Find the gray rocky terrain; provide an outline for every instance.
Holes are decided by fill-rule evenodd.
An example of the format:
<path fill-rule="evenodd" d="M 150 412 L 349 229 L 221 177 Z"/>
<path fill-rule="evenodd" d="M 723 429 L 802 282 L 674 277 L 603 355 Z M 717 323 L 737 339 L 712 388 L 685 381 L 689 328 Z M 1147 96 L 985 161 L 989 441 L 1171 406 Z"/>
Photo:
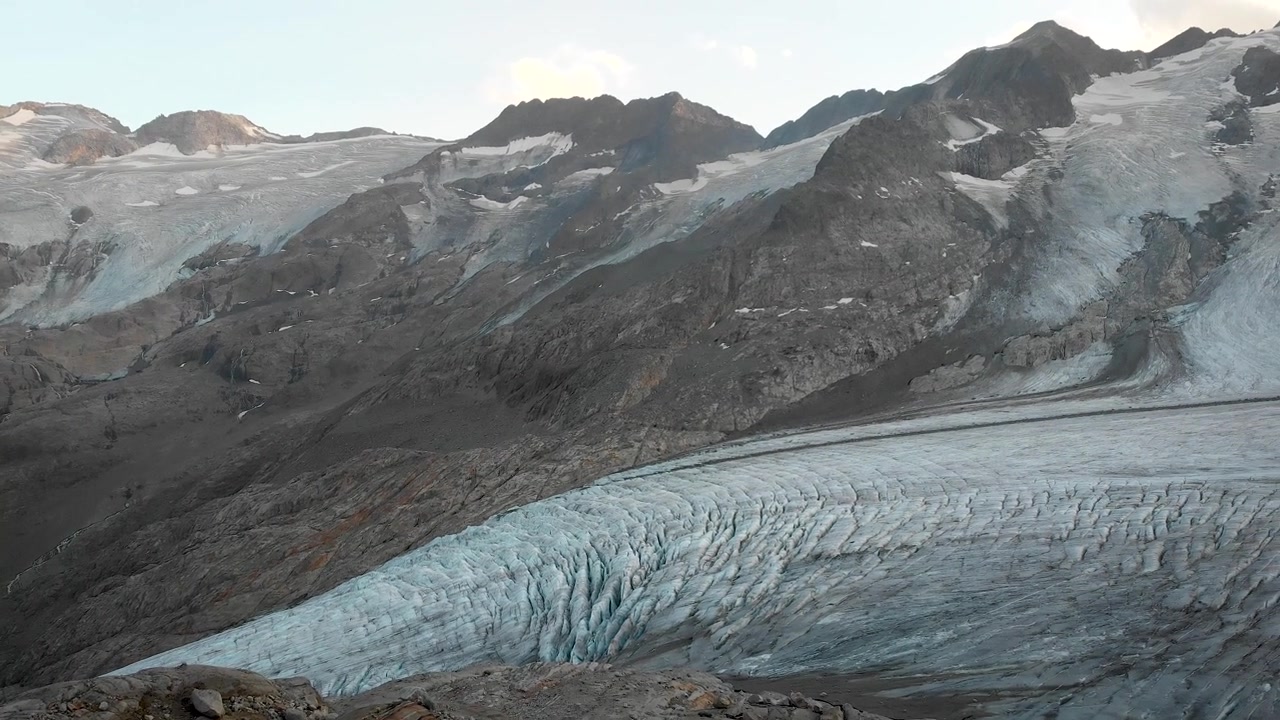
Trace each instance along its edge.
<path fill-rule="evenodd" d="M 1279 39 L 1186 33 L 1160 53 L 1109 51 L 1053 23 L 1042 23 L 1003 47 L 973 50 L 931 81 L 889 93 L 855 92 L 829 100 L 768 136 L 675 93 L 625 104 L 611 97 L 523 102 L 461 142 L 428 146 L 366 132 L 313 138 L 323 165 L 262 171 L 260 191 L 212 159 L 140 160 L 129 144 L 172 143 L 181 152 L 264 153 L 263 168 L 304 147 L 232 115 L 205 112 L 165 115 L 132 134 L 97 111 L 15 107 L 75 116 L 74 122 L 27 121 L 19 154 L 113 173 L 119 161 L 143 163 L 147 178 L 100 195 L 40 205 L 15 189 L 5 212 L 40 230 L 1 237 L 0 413 L 0 686 L 19 689 L 103 673 L 307 600 L 417 547 L 610 474 L 746 435 L 1065 390 L 1090 393 L 1216 383 L 1214 392 L 1267 392 L 1274 368 L 1267 294 L 1277 130 L 1265 109 L 1280 86 Z M 527 687 L 553 694 L 542 717 L 618 717 L 850 717 L 806 700 L 755 702 L 709 677 L 537 667 L 416 678 L 375 693 L 378 710 L 335 709 L 352 720 L 532 711 Z M 147 250 L 168 260 L 155 292 L 138 290 L 123 234 L 156 205 L 174 219 L 213 206 L 229 231 Z M 184 677 L 161 673 L 142 680 L 103 680 L 105 712 L 135 720 L 149 687 L 164 682 L 171 717 L 187 717 Z M 315 211 L 296 224 L 259 201 L 273 187 L 294 187 L 356 167 L 361 174 L 307 196 Z M 30 695 L 6 712 L 66 716 L 88 684 Z M 287 699 L 287 688 L 256 679 L 252 716 L 319 711 Z M 351 142 L 395 142 L 375 157 L 347 158 Z M 1203 349 L 1228 347 L 1235 371 L 1221 372 Z M 621 704 L 593 709 L 574 705 L 598 694 Z M 22 176 L 64 193 L 60 175 Z M 196 160 L 210 163 L 201 184 L 187 174 Z"/>
<path fill-rule="evenodd" d="M 593 662 L 581 665 L 541 664 L 518 667 L 479 667 L 460 672 L 419 675 L 385 685 L 358 696 L 338 699 L 322 697 L 304 678 L 272 679 L 244 671 L 196 665 L 146 671 L 132 675 L 59 683 L 26 692 L 0 707 L 0 720 L 147 720 L 227 719 L 256 720 L 496 720 L 511 718 L 535 720 L 638 718 L 651 719 L 720 718 L 750 720 L 886 720 L 880 715 L 863 712 L 836 698 L 820 699 L 774 691 L 743 692 L 706 673 L 674 671 L 651 672 L 617 669 Z"/>

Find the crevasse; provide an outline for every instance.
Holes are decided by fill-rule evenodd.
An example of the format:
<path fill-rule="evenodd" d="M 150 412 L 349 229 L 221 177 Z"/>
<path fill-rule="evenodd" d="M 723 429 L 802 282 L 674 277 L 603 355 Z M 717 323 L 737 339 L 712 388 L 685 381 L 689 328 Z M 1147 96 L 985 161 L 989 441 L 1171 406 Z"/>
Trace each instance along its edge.
<path fill-rule="evenodd" d="M 273 675 L 306 675 L 326 693 L 351 694 L 412 673 L 494 662 L 613 660 L 653 664 L 688 664 L 734 673 L 867 672 L 889 668 L 936 691 L 1008 691 L 1007 713 L 1032 717 L 1052 703 L 1063 717 L 1099 717 L 1097 706 L 1167 711 L 1151 717 L 1177 717 L 1198 703 L 1221 709 L 1246 700 L 1259 708 L 1280 709 L 1280 693 L 1254 675 L 1280 666 L 1280 619 L 1273 611 L 1280 594 L 1280 458 L 1275 450 L 1280 428 L 1276 404 L 1263 403 L 1020 421 L 997 428 L 919 425 L 924 434 L 867 439 L 855 429 L 766 441 L 609 478 L 594 486 L 534 504 L 411 552 L 308 602 L 123 669 L 191 662 L 238 666 Z"/>

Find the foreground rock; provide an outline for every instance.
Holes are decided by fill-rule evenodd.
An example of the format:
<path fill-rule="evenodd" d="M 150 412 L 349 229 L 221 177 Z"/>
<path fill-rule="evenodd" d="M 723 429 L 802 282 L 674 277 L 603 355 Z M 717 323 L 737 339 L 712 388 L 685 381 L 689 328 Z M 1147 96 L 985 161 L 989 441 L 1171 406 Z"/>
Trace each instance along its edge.
<path fill-rule="evenodd" d="M 600 718 L 742 718 L 746 720 L 881 720 L 883 716 L 860 712 L 848 704 L 777 692 L 743 693 L 708 673 L 675 671 L 649 672 L 617 669 L 594 663 L 586 665 L 541 664 L 519 667 L 475 668 L 459 672 L 421 675 L 388 684 L 351 699 L 323 699 L 304 678 L 270 680 L 254 673 L 204 666 L 155 669 L 128 676 L 106 677 L 61 683 L 26 692 L 0 708 L 0 720 L 48 720 L 68 718 L 99 720 L 185 720 L 204 717 L 285 720 L 442 720 L 517 718 L 544 720 Z"/>
<path fill-rule="evenodd" d="M 312 686 L 303 678 L 270 680 L 258 674 L 230 669 L 194 665 L 175 668 L 154 669 L 128 676 L 104 677 L 59 683 L 22 693 L 0 707 L 0 718 L 11 720 L 66 718 L 91 718 L 95 720 L 183 720 L 202 717 L 270 718 L 297 717 L 319 720 L 330 717 L 331 713 Z"/>

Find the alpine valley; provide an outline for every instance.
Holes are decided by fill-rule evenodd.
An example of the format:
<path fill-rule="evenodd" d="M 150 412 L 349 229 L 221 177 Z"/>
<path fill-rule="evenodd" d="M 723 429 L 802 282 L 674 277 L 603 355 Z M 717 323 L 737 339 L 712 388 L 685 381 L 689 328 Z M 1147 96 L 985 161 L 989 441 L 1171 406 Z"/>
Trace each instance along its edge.
<path fill-rule="evenodd" d="M 132 130 L 96 108 L 35 101 L 0 107 L 0 654 L 0 718 L 350 720 L 457 718 L 1244 718 L 1280 718 L 1280 32 L 1188 31 L 1152 52 L 1110 50 L 1049 21 L 998 47 L 976 48 L 925 82 L 894 91 L 856 90 L 827 99 L 767 135 L 677 93 L 623 102 L 610 96 L 520 102 L 462 140 L 450 142 L 366 128 L 301 137 L 278 135 L 239 115 L 179 111 Z"/>

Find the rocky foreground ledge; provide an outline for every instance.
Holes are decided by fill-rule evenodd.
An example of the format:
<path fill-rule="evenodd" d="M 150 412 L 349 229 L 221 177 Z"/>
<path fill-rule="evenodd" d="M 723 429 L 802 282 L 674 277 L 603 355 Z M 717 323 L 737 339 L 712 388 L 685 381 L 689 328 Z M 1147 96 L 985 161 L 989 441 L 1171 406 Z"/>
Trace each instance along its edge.
<path fill-rule="evenodd" d="M 618 669 L 594 663 L 585 665 L 539 664 L 516 667 L 481 667 L 459 672 L 419 675 L 385 685 L 353 698 L 323 698 L 305 678 L 273 680 L 245 671 L 194 665 L 144 671 L 133 675 L 64 682 L 24 692 L 0 707 L 0 720 L 272 720 L 442 720 L 526 718 L 531 720 L 725 718 L 749 720 L 886 720 L 881 716 L 799 695 L 770 692 L 755 694 L 740 692 L 711 674 L 679 670 L 651 672 Z"/>

